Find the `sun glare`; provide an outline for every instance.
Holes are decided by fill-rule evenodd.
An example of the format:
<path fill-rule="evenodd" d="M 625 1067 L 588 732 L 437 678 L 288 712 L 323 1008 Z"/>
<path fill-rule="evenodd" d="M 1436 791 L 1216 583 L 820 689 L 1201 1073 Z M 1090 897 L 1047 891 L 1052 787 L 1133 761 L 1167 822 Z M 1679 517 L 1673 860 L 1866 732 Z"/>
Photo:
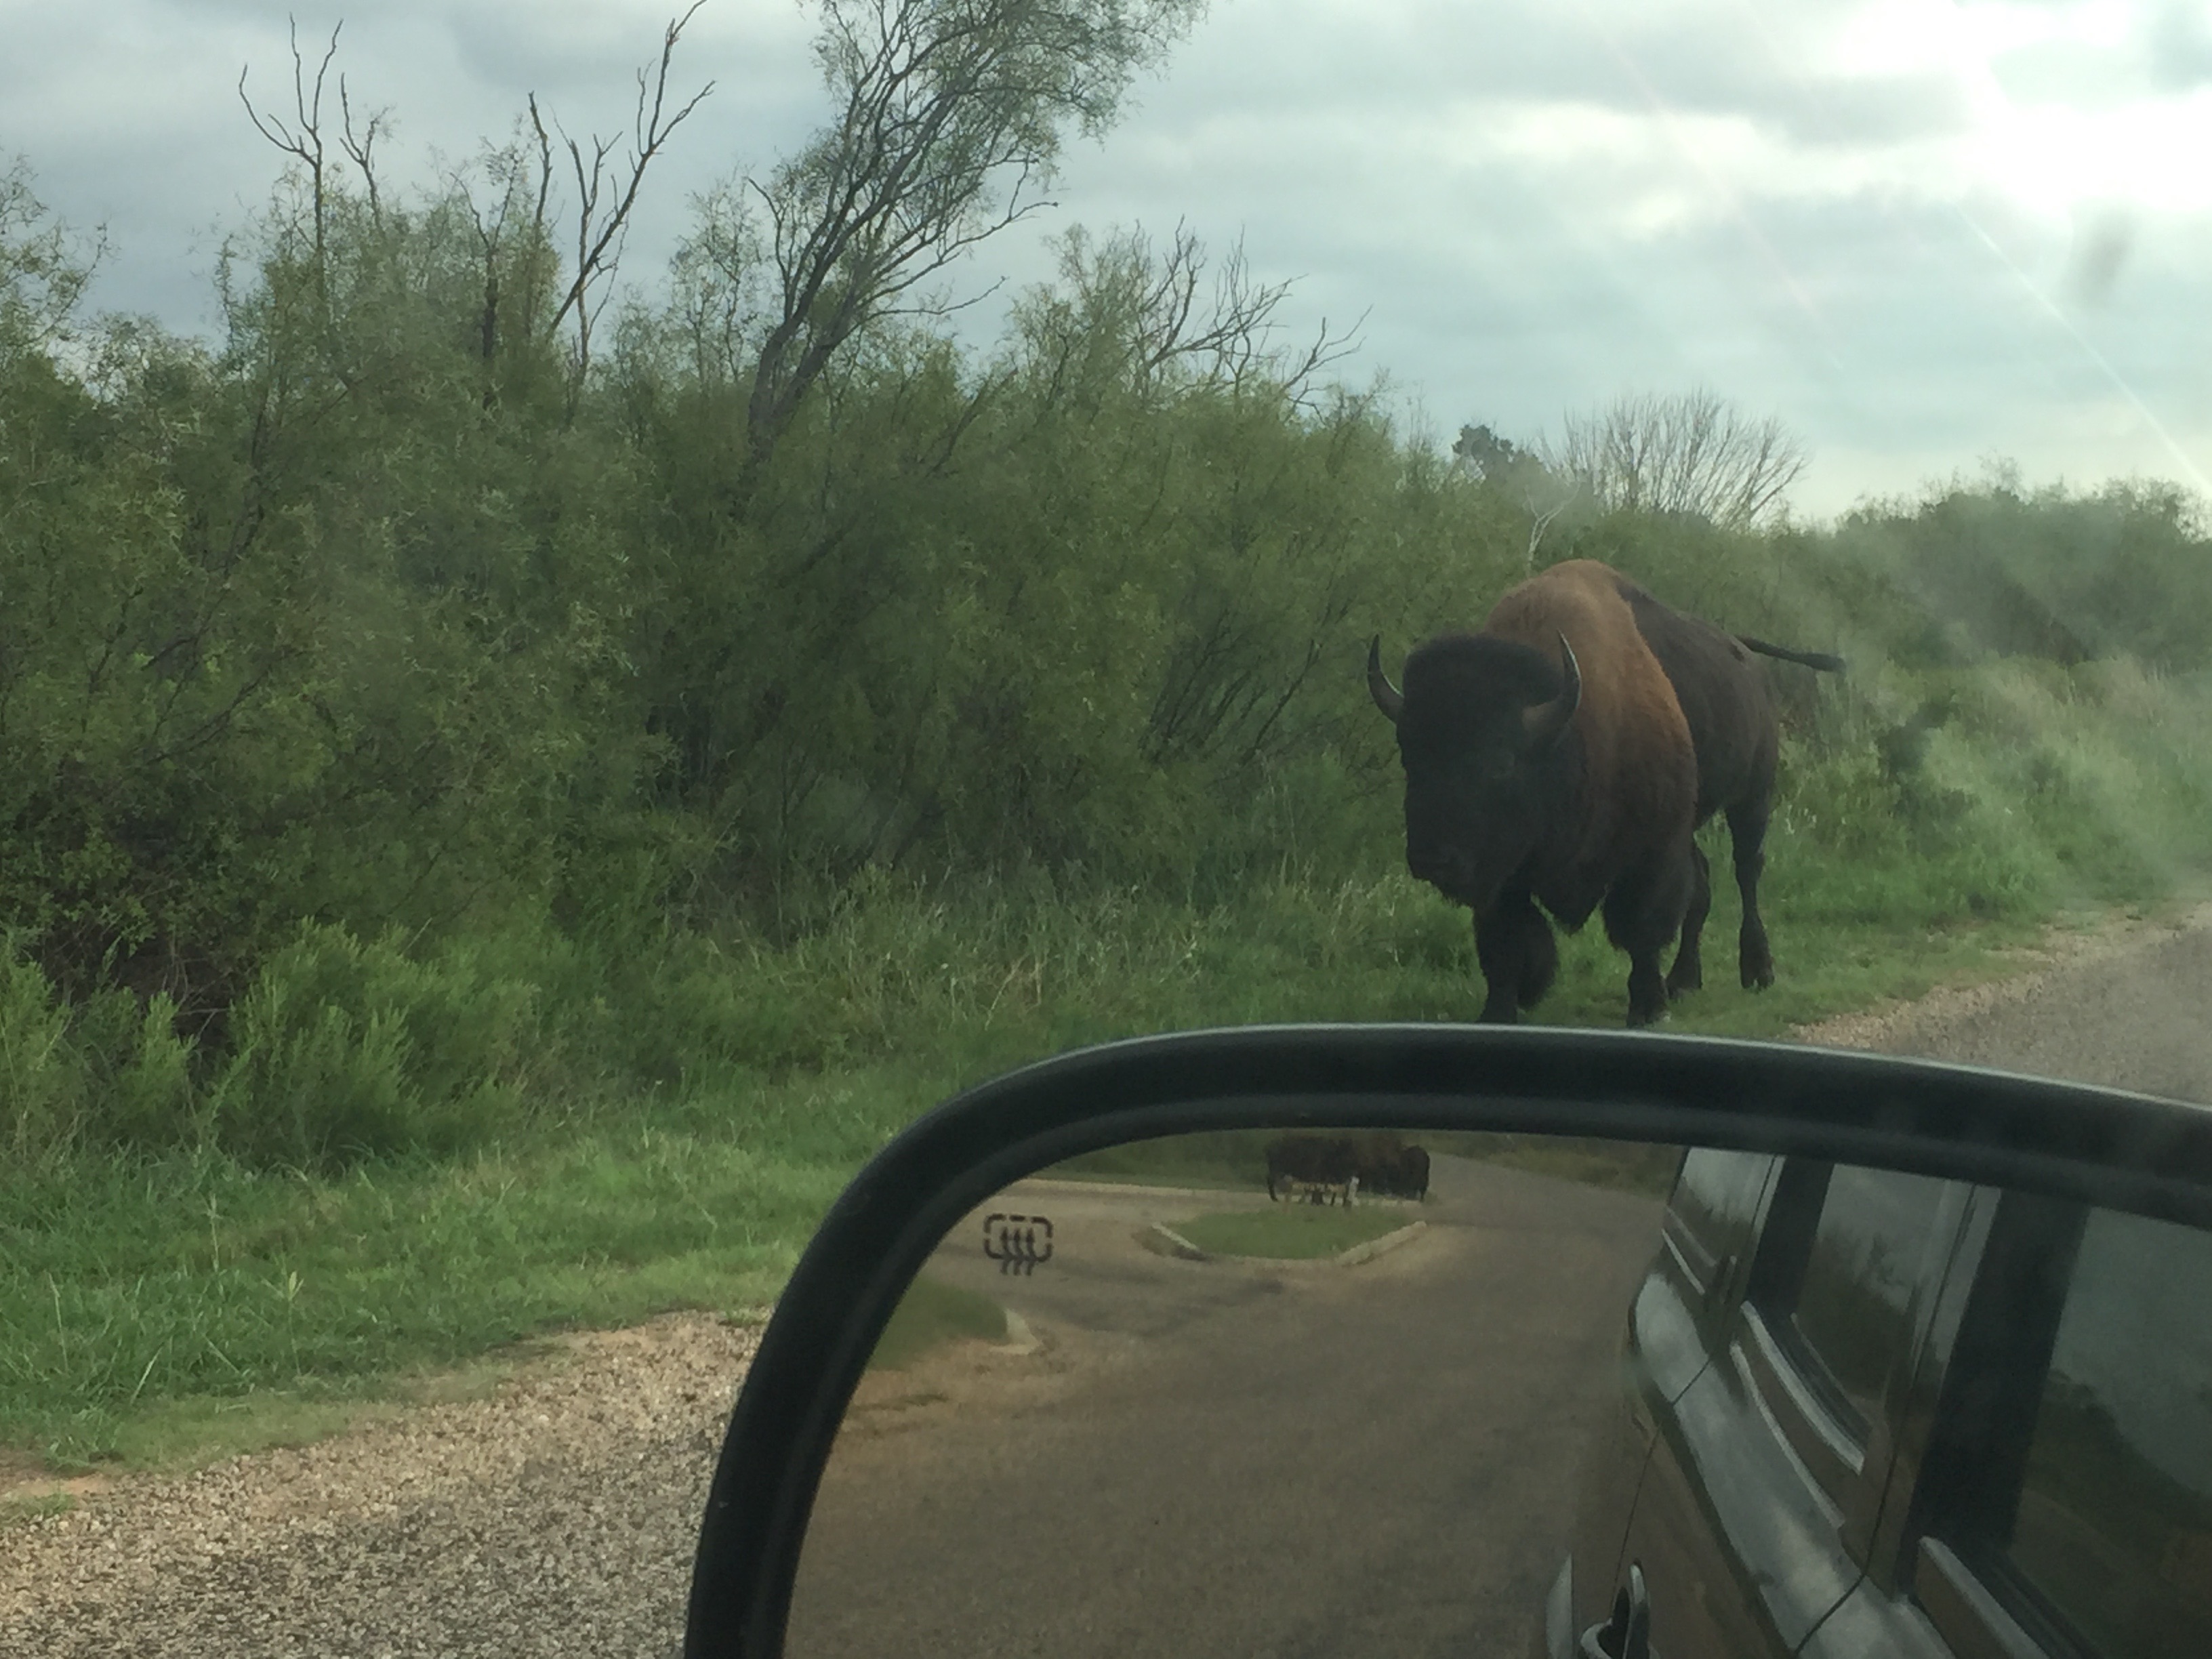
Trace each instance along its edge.
<path fill-rule="evenodd" d="M 1835 64 L 1864 76 L 1941 75 L 1959 86 L 1973 125 L 1962 146 L 1966 174 L 2030 215 L 2054 222 L 2071 219 L 2086 208 L 2124 206 L 2154 213 L 2200 211 L 2212 206 L 2212 179 L 2199 161 L 2212 139 L 2212 94 L 2159 84 L 2154 21 L 2141 5 L 2104 0 L 2074 5 L 1929 5 L 1925 0 L 1876 0 L 1844 24 L 1832 43 Z"/>

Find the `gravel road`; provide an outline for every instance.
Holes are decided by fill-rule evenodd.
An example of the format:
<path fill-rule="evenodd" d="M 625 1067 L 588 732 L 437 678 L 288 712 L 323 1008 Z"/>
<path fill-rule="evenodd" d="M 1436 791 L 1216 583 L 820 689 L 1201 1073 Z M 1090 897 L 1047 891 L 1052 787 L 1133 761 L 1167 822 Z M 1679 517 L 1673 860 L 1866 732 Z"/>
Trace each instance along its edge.
<path fill-rule="evenodd" d="M 1000 1200 L 1053 1218 L 1054 1255 L 1031 1278 L 994 1280 L 969 1227 L 956 1228 L 925 1271 L 936 1283 L 984 1289 L 1018 1313 L 1036 1345 L 952 1344 L 866 1381 L 826 1472 L 799 1577 L 786 1652 L 793 1659 L 877 1659 L 894 1631 L 902 1659 L 1048 1653 L 1055 1659 L 1217 1659 L 1219 1655 L 1408 1659 L 1520 1653 L 1567 1542 L 1583 1449 L 1620 1408 L 1613 1376 L 1626 1308 L 1650 1265 L 1660 1225 L 1660 1200 L 1437 1152 L 1426 1203 L 1397 1208 L 1420 1231 L 1365 1261 L 1184 1261 L 1140 1249 L 1139 1206 L 1086 1219 L 1059 1182 L 1020 1183 Z M 1160 1201 L 1176 1221 L 1227 1207 L 1218 1194 L 1192 1190 Z"/>
<path fill-rule="evenodd" d="M 175 1480 L 125 1482 L 88 1496 L 76 1510 L 0 1529 L 0 1656 L 11 1659 L 178 1656 L 179 1659 L 396 1659 L 422 1656 L 668 1656 L 678 1651 L 695 1529 L 729 1407 L 757 1332 L 689 1315 L 629 1330 L 572 1338 L 486 1400 L 430 1407 L 305 1449 L 250 1455 Z"/>
<path fill-rule="evenodd" d="M 0 1524 L 0 1659 L 134 1656 L 377 1659 L 382 1656 L 667 1656 L 678 1651 L 696 1520 L 731 1400 L 756 1334 L 703 1316 L 676 1316 L 633 1330 L 568 1338 L 484 1401 L 433 1407 L 307 1449 L 248 1455 L 178 1480 L 128 1479 L 85 1494 L 72 1512 Z M 2212 906 L 2181 920 L 2064 937 L 2024 957 L 2016 979 L 1812 1029 L 1808 1040 L 2009 1066 L 2212 1101 L 2212 1034 L 2202 1015 L 2212 982 Z"/>

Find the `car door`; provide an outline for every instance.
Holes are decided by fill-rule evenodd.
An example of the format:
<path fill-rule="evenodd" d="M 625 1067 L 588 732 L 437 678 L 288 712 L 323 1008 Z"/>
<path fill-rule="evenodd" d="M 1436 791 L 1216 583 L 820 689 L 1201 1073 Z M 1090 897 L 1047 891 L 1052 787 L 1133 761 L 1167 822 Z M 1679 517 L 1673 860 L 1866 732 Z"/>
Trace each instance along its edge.
<path fill-rule="evenodd" d="M 1651 1601 L 1650 1645 L 1659 1655 L 1772 1656 L 1799 1650 L 1857 1584 L 1877 1531 L 1911 1380 L 1947 1276 L 1966 1237 L 1972 1189 L 1913 1175 L 1790 1159 L 1775 1173 L 1740 1285 L 1709 1323 L 1711 1359 L 1672 1401 L 1653 1401 L 1656 1431 L 1620 1561 L 1640 1565 Z"/>
<path fill-rule="evenodd" d="M 1585 1474 L 1567 1589 L 1572 1605 L 1557 1621 L 1553 1647 L 1605 1619 L 1624 1573 L 1623 1545 L 1660 1419 L 1712 1361 L 1743 1283 L 1753 1241 L 1781 1161 L 1774 1156 L 1717 1148 L 1692 1148 L 1683 1157 L 1663 1218 L 1660 1249 L 1631 1307 L 1623 1350 L 1621 1409 L 1594 1439 Z"/>

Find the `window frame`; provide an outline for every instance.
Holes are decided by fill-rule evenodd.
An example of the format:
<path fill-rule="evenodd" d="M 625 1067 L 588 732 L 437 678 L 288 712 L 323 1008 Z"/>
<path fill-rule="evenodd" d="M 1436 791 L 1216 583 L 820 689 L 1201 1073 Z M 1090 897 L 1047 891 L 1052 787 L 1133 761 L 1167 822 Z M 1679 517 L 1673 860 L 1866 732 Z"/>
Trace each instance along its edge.
<path fill-rule="evenodd" d="M 1904 1340 L 1888 1360 L 1872 1416 L 1863 1420 L 1823 1358 L 1795 1328 L 1793 1317 L 1826 1206 L 1835 1163 L 1793 1157 L 1778 1161 L 1737 1306 L 1736 1363 L 1774 1426 L 1837 1513 L 1839 1542 L 1854 1562 L 1867 1569 L 1876 1553 L 1881 1520 L 1904 1435 L 1905 1413 L 1944 1290 L 1955 1278 L 1969 1231 L 1974 1188 L 1963 1182 L 1941 1181 L 1936 1189 L 1936 1209 L 1912 1276 L 1902 1320 Z"/>
<path fill-rule="evenodd" d="M 1670 1267 L 1695 1315 L 1699 1334 L 1710 1355 L 1725 1353 L 1727 1332 L 1733 1309 L 1744 1295 L 1744 1284 L 1776 1194 L 1778 1178 L 1784 1159 L 1778 1155 L 1712 1148 L 1686 1148 L 1662 1218 L 1662 1244 Z M 1702 1151 L 1763 1162 L 1748 1216 L 1729 1225 L 1728 1244 L 1717 1253 L 1682 1212 L 1679 1204 L 1689 1159 Z"/>
<path fill-rule="evenodd" d="M 2096 1659 L 2089 1641 L 2004 1553 L 2025 1486 L 2034 1431 L 2087 1224 L 2098 1207 L 2081 1200 L 1988 1191 L 1989 1235 L 1942 1358 L 1925 1364 L 1919 1387 L 1932 1407 L 1917 1428 L 1917 1474 L 1897 1540 L 1898 1589 L 1909 1594 L 1960 1659 Z"/>

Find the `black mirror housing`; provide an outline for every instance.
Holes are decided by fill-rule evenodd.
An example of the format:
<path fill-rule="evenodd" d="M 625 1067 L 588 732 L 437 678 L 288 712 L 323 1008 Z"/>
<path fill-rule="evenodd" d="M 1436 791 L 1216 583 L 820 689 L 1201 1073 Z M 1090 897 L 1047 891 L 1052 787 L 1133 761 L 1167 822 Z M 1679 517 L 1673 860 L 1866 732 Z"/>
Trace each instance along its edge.
<path fill-rule="evenodd" d="M 799 1262 L 763 1337 L 733 1412 L 701 1530 L 687 1620 L 687 1655 L 778 1655 L 815 1492 L 845 1410 L 884 1324 L 915 1273 L 953 1222 L 1007 1183 L 1060 1160 L 1127 1141 L 1197 1132 L 1333 1127 L 1553 1134 L 1784 1154 L 1996 1185 L 2212 1229 L 2212 1110 L 2143 1097 L 1957 1066 L 1808 1048 L 1634 1033 L 1446 1025 L 1256 1027 L 1141 1039 L 1066 1054 L 981 1085 L 923 1116 L 869 1162 L 835 1205 Z"/>

